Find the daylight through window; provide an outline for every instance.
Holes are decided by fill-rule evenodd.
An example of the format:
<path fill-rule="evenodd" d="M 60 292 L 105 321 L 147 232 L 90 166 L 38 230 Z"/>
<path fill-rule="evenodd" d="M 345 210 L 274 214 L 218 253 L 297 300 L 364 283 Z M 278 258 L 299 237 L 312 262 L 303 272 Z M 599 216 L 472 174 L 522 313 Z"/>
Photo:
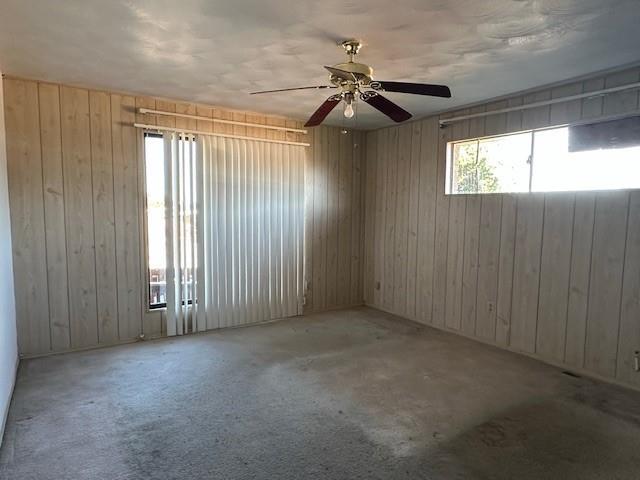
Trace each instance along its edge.
<path fill-rule="evenodd" d="M 512 134 L 454 142 L 448 143 L 446 194 L 501 193 L 598 190 L 640 188 L 640 134 L 630 139 L 630 135 L 621 132 L 629 132 L 629 120 L 625 119 L 612 127 L 609 121 L 598 131 L 599 124 L 589 125 L 590 129 L 579 127 L 565 127 L 535 130 Z"/>
<path fill-rule="evenodd" d="M 160 308 L 166 306 L 166 266 L 165 191 L 164 140 L 160 134 L 145 133 L 145 142 L 144 146 L 145 158 L 147 221 L 147 248 L 148 258 L 149 308 Z M 194 198 L 191 185 L 187 183 L 179 186 L 181 200 L 184 204 L 185 228 L 179 232 L 185 242 L 189 242 L 193 231 L 191 227 L 195 206 Z M 195 151 L 191 140 L 180 140 L 180 161 L 179 168 L 187 169 L 192 168 L 191 156 Z M 189 268 L 185 268 L 185 275 L 184 282 L 188 299 L 192 298 L 192 293 L 194 272 Z M 179 252 L 181 265 L 191 265 L 191 255 L 196 253 L 187 250 Z"/>

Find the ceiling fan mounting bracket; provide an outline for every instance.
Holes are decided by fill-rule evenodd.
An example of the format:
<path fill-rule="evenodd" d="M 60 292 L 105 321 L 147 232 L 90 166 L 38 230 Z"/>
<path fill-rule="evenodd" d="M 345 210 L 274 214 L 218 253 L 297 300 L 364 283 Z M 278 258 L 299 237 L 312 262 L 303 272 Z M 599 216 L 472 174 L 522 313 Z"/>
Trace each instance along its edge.
<path fill-rule="evenodd" d="M 350 58 L 350 61 L 353 61 L 353 57 L 358 54 L 359 51 L 363 44 L 359 41 L 354 39 L 350 39 L 342 42 L 340 44 L 344 49 L 347 54 Z"/>

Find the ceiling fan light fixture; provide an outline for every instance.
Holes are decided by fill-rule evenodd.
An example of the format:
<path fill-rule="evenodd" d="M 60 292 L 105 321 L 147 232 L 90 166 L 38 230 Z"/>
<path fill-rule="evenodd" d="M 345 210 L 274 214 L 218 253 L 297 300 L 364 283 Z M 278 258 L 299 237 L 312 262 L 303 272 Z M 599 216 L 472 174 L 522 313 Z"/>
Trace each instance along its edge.
<path fill-rule="evenodd" d="M 349 119 L 353 117 L 355 112 L 354 111 L 353 104 L 355 100 L 354 94 L 350 92 L 346 92 L 344 95 L 344 106 L 343 113 L 344 117 Z"/>
<path fill-rule="evenodd" d="M 352 104 L 353 103 L 349 103 L 345 102 L 344 111 L 343 110 L 344 117 L 348 118 L 352 118 L 354 115 L 354 110 Z"/>

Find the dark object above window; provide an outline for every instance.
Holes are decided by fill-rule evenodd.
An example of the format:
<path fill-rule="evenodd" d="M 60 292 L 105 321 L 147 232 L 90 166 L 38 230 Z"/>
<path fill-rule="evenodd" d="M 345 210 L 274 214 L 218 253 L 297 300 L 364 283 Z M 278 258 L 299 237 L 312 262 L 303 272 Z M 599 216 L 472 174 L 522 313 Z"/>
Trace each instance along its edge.
<path fill-rule="evenodd" d="M 576 152 L 604 149 L 625 148 L 640 146 L 640 116 L 634 116 L 621 119 L 569 127 L 569 152 Z"/>

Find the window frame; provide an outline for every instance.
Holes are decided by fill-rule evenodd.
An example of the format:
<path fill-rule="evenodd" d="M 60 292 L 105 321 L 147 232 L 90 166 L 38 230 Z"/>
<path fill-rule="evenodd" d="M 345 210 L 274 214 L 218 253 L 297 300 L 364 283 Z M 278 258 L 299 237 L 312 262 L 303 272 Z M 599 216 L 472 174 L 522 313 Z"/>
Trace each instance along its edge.
<path fill-rule="evenodd" d="M 535 132 L 538 131 L 568 127 L 570 125 L 561 125 L 555 126 L 509 132 L 502 134 L 488 135 L 477 137 L 449 141 L 446 143 L 445 178 L 445 196 L 493 195 L 516 195 L 534 193 L 543 193 L 541 192 L 531 192 L 532 183 L 533 153 L 533 147 L 535 140 Z M 529 166 L 528 190 L 525 192 L 520 191 L 490 192 L 478 192 L 466 193 L 468 192 L 456 193 L 452 192 L 453 186 L 453 171 L 454 167 L 453 160 L 453 151 L 456 144 L 473 142 L 477 143 L 477 154 L 478 156 L 480 141 L 498 138 L 503 138 L 518 135 L 526 134 L 531 132 L 531 137 L 530 154 L 527 162 Z"/>
<path fill-rule="evenodd" d="M 159 311 L 166 310 L 167 306 L 166 302 L 151 303 L 151 287 L 149 257 L 149 237 L 148 204 L 147 173 L 146 150 L 146 137 L 163 138 L 163 133 L 157 130 L 145 130 L 141 132 L 142 137 L 141 142 L 142 146 L 141 151 L 142 174 L 141 178 L 142 184 L 143 225 L 143 249 L 144 255 L 143 262 L 143 271 L 145 290 L 145 309 L 147 313 L 151 313 Z M 188 299 L 185 305 L 192 305 L 194 300 Z M 193 135 L 189 138 L 195 142 L 197 137 Z M 182 302 L 184 306 L 186 302 Z"/>
<path fill-rule="evenodd" d="M 148 199 L 147 176 L 146 137 L 163 138 L 163 134 L 157 131 L 151 130 L 142 130 L 142 155 L 141 162 L 143 166 L 142 182 L 143 188 L 143 214 L 144 246 L 143 273 L 145 281 L 145 306 L 147 312 L 151 312 L 166 309 L 166 302 L 155 303 L 151 303 L 151 284 L 150 275 L 149 252 L 149 240 Z"/>
<path fill-rule="evenodd" d="M 628 118 L 639 115 L 636 111 L 632 114 L 618 115 L 601 118 L 595 118 L 557 125 L 553 125 L 498 134 L 452 140 L 446 142 L 445 175 L 445 196 L 501 195 L 521 195 L 555 193 L 579 193 L 596 192 L 617 191 L 621 192 L 639 190 L 640 188 L 627 187 L 615 189 L 608 188 L 581 190 L 568 190 L 536 191 L 532 191 L 534 170 L 533 172 L 535 156 L 535 137 L 536 133 L 541 132 L 597 123 L 620 119 Z M 453 182 L 453 151 L 455 144 L 472 142 L 473 141 L 479 142 L 488 139 L 501 138 L 525 133 L 531 133 L 531 141 L 529 163 L 529 183 L 527 191 L 519 192 L 490 192 L 456 193 L 452 192 Z"/>

